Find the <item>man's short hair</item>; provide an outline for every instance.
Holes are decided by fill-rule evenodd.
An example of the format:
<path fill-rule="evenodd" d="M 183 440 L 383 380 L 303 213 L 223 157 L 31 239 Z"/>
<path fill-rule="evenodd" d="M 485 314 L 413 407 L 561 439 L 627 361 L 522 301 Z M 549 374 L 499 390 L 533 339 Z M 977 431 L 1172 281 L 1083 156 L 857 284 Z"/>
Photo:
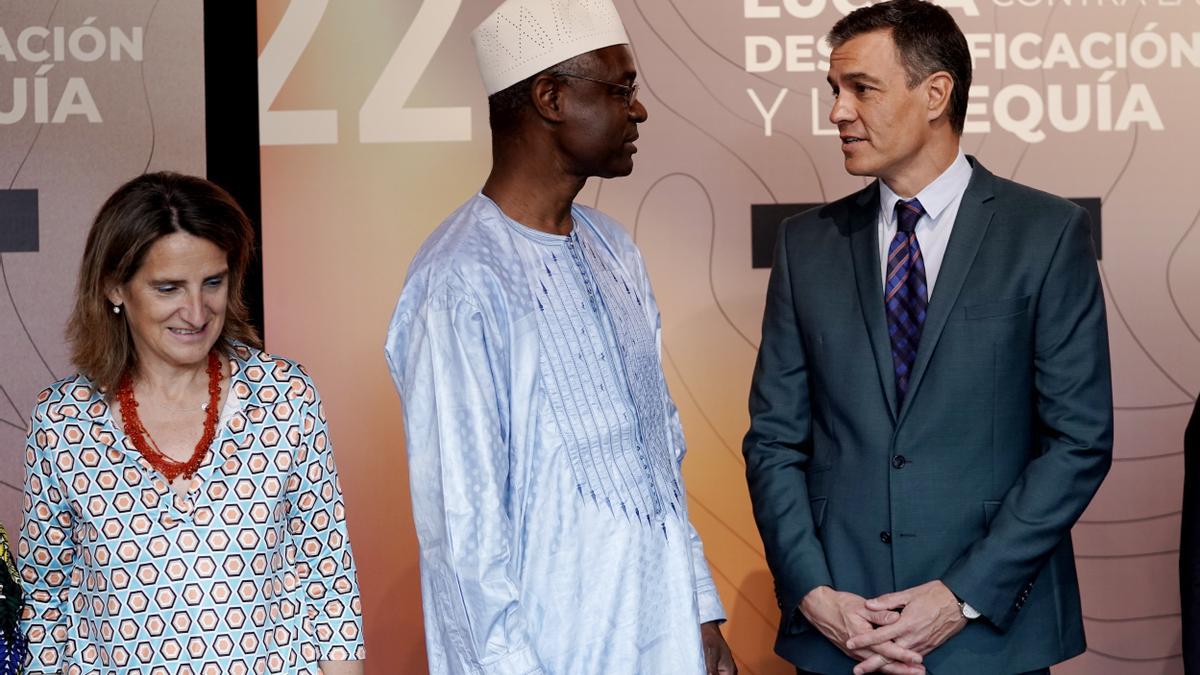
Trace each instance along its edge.
<path fill-rule="evenodd" d="M 489 123 L 493 134 L 506 134 L 515 130 L 519 125 L 520 117 L 524 108 L 529 105 L 532 93 L 532 82 L 542 73 L 538 73 L 493 94 L 488 97 Z"/>
<path fill-rule="evenodd" d="M 841 19 L 834 25 L 827 37 L 830 46 L 836 48 L 855 37 L 880 30 L 890 30 L 900 61 L 906 70 L 908 88 L 914 87 L 935 72 L 944 71 L 950 75 L 953 85 L 948 111 L 949 120 L 956 133 L 961 134 L 964 126 L 972 74 L 972 63 L 968 44 L 962 32 L 946 9 L 922 0 L 888 0 L 877 4 L 860 8 Z"/>

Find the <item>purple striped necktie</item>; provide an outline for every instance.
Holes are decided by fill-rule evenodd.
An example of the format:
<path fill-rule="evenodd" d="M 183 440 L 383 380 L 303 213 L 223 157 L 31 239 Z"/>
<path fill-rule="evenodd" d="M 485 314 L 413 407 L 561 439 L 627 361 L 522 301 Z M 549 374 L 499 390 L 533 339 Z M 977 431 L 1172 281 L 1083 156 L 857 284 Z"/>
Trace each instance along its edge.
<path fill-rule="evenodd" d="M 895 208 L 898 226 L 896 234 L 889 247 L 884 298 L 896 381 L 897 407 L 904 401 L 926 314 L 928 296 L 924 263 L 915 232 L 916 223 L 926 211 L 916 198 L 909 201 L 897 201 Z"/>

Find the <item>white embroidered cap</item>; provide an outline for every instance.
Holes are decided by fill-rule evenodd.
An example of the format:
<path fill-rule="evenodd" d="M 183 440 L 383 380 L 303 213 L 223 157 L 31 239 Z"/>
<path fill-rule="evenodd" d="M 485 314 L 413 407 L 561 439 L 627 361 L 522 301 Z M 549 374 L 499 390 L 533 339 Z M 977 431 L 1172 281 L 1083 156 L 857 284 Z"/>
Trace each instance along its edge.
<path fill-rule="evenodd" d="M 472 32 L 471 38 L 486 91 L 489 96 L 548 68 L 578 55 L 609 46 L 629 43 L 628 38 L 612 0 L 506 0 Z"/>

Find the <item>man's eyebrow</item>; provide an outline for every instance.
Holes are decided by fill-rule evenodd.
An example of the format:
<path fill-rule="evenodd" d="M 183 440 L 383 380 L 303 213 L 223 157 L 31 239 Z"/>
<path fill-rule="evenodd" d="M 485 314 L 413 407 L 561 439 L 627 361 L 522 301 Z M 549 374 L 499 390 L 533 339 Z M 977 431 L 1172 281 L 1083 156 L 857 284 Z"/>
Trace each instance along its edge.
<path fill-rule="evenodd" d="M 848 72 L 841 77 L 852 81 L 853 82 L 864 82 L 867 84 L 883 84 L 883 80 L 879 78 L 870 76 L 863 72 Z"/>
<path fill-rule="evenodd" d="M 841 77 L 842 80 L 853 82 L 860 82 L 877 85 L 882 84 L 882 80 L 863 72 L 857 72 L 844 73 Z M 833 82 L 828 76 L 827 79 L 832 86 Z"/>

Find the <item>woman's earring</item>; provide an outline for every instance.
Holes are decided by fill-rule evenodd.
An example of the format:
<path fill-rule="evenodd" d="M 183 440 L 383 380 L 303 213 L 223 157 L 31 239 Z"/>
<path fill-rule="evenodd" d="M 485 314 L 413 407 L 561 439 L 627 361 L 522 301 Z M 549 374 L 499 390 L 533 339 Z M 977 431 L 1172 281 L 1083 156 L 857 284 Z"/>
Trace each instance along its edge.
<path fill-rule="evenodd" d="M 121 313 L 121 309 L 120 305 L 118 305 L 114 304 L 112 308 L 113 313 L 118 315 Z"/>

